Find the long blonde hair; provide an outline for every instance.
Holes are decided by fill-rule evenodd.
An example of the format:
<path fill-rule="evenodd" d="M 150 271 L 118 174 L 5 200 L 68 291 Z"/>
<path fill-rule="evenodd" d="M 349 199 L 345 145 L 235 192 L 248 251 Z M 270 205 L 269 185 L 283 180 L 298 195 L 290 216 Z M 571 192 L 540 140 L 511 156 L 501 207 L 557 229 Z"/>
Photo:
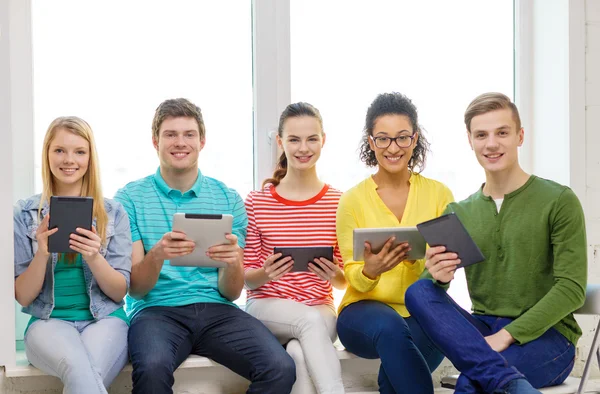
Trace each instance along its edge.
<path fill-rule="evenodd" d="M 44 139 L 42 151 L 42 174 L 43 190 L 38 213 L 41 220 L 41 209 L 44 203 L 49 203 L 50 197 L 53 196 L 56 190 L 55 185 L 55 180 L 50 168 L 49 159 L 49 153 L 50 145 L 59 130 L 65 130 L 83 138 L 89 143 L 89 160 L 87 172 L 83 176 L 80 196 L 93 197 L 93 217 L 96 218 L 96 229 L 103 245 L 106 241 L 106 226 L 108 221 L 108 217 L 104 205 L 104 201 L 101 186 L 97 151 L 92 130 L 89 124 L 82 119 L 74 116 L 68 117 L 60 117 L 54 120 L 49 126 Z M 74 261 L 76 255 L 66 257 L 70 262 Z"/>

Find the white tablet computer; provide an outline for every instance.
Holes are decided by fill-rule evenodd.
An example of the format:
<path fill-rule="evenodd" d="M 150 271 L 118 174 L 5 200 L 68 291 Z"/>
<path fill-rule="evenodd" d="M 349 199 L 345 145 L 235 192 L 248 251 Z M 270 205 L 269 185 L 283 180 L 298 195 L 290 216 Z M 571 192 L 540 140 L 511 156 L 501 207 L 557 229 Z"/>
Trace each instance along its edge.
<path fill-rule="evenodd" d="M 232 232 L 233 215 L 227 214 L 201 214 L 175 213 L 173 218 L 172 231 L 183 231 L 189 240 L 195 241 L 196 245 L 194 251 L 188 255 L 174 258 L 169 261 L 172 266 L 224 267 L 228 264 L 213 260 L 206 255 L 206 250 L 212 246 L 220 244 L 226 244 L 231 242 L 225 238 L 226 234 Z"/>
<path fill-rule="evenodd" d="M 364 261 L 364 243 L 368 241 L 370 243 L 373 253 L 379 253 L 388 239 L 393 236 L 397 237 L 392 246 L 396 246 L 407 241 L 411 249 L 405 260 L 415 260 L 425 258 L 426 244 L 425 240 L 416 227 L 391 227 L 389 228 L 355 228 L 353 234 L 353 261 Z"/>

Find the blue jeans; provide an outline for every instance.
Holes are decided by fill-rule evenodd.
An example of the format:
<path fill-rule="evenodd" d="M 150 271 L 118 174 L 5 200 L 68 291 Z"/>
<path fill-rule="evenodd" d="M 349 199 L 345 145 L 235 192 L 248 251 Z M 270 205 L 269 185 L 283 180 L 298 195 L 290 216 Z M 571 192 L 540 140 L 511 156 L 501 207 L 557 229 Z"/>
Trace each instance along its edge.
<path fill-rule="evenodd" d="M 430 373 L 441 363 L 443 356 L 426 337 L 417 323 L 413 318 L 404 318 L 388 305 L 377 301 L 364 300 L 349 305 L 342 310 L 338 318 L 337 329 L 340 340 L 347 350 L 363 358 L 372 359 L 381 358 L 381 364 L 378 379 L 380 393 L 391 394 L 405 393 L 410 394 L 433 394 L 433 385 Z"/>
<path fill-rule="evenodd" d="M 233 306 L 219 303 L 197 303 L 189 305 L 176 307 L 150 307 L 139 312 L 132 320 L 129 333 L 129 344 L 132 366 L 133 394 L 156 394 L 171 393 L 174 382 L 173 373 L 190 354 L 194 354 L 207 357 L 251 381 L 248 393 L 284 394 L 290 392 L 295 380 L 295 364 L 282 346 L 262 323 L 248 314 Z"/>
<path fill-rule="evenodd" d="M 483 315 L 472 315 L 458 306 L 446 292 L 430 280 L 423 279 L 414 283 L 406 292 L 405 303 L 411 314 L 415 318 L 432 341 L 461 373 L 457 383 L 456 393 L 490 393 L 507 385 L 510 380 L 525 377 L 533 387 L 538 388 L 561 384 L 568 376 L 574 365 L 575 355 L 575 346 L 555 329 L 551 328 L 538 338 L 523 345 L 513 344 L 500 353 L 491 349 L 484 337 L 497 333 L 514 319 Z"/>
<path fill-rule="evenodd" d="M 122 320 L 115 317 L 107 317 L 97 321 L 67 321 L 59 319 L 37 320 L 27 330 L 24 341 L 27 358 L 35 367 L 49 374 L 60 378 L 64 386 L 64 394 L 106 394 L 108 387 L 128 361 L 127 346 L 127 335 L 128 325 Z"/>

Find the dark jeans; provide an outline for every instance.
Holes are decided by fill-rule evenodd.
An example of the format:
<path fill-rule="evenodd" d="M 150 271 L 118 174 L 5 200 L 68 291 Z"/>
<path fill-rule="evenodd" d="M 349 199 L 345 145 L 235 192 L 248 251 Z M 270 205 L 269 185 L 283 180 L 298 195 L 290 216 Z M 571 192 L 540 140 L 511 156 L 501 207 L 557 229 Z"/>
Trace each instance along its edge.
<path fill-rule="evenodd" d="M 293 360 L 266 327 L 256 319 L 237 308 L 230 305 L 214 303 L 198 303 L 179 307 L 150 307 L 139 312 L 133 319 L 129 330 L 128 341 L 133 370 L 132 377 L 134 394 L 156 394 L 171 393 L 174 380 L 173 373 L 190 354 L 194 354 L 207 357 L 223 365 L 252 382 L 247 393 L 271 393 L 276 394 L 289 393 L 295 380 L 295 366 Z"/>
<path fill-rule="evenodd" d="M 491 349 L 484 337 L 497 333 L 514 319 L 483 315 L 472 315 L 458 306 L 446 292 L 430 280 L 423 279 L 416 282 L 406 291 L 405 302 L 411 314 L 419 323 L 432 341 L 461 373 L 456 386 L 456 393 L 484 393 L 492 392 L 503 387 L 511 380 L 525 377 L 531 385 L 537 388 L 561 384 L 568 376 L 574 365 L 575 355 L 575 346 L 555 329 L 551 328 L 538 338 L 523 345 L 513 344 L 500 353 Z"/>
<path fill-rule="evenodd" d="M 377 301 L 363 300 L 352 304 L 344 308 L 338 317 L 337 326 L 338 336 L 346 349 L 360 357 L 370 359 L 381 358 L 381 364 L 378 379 L 380 393 L 391 394 L 429 394 L 433 393 L 433 387 L 431 373 L 441 363 L 443 356 L 433 345 L 424 334 L 416 321 L 412 318 L 404 318 L 388 305 Z"/>

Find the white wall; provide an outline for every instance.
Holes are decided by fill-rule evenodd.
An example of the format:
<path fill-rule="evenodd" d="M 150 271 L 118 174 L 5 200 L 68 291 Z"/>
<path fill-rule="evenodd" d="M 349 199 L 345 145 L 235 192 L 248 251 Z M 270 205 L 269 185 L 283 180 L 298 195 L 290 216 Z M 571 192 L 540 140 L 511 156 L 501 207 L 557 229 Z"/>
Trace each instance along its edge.
<path fill-rule="evenodd" d="M 8 0 L 0 0 L 0 129 L 2 140 L 0 147 L 0 198 L 0 261 L 4 262 L 0 266 L 0 298 L 5 299 L 14 299 L 14 283 L 13 260 L 13 230 L 12 207 L 13 203 L 12 184 L 12 176 L 13 172 L 11 131 L 12 127 L 12 102 L 11 94 L 12 90 L 10 44 L 10 9 Z M 10 324 L 0 323 L 0 365 L 14 364 L 15 328 L 14 323 L 9 319 Z M 14 316 L 14 303 L 0 302 L 0 316 Z"/>
<path fill-rule="evenodd" d="M 10 94 L 11 99 L 12 117 L 11 122 L 13 130 L 13 167 L 19 169 L 18 176 L 13 177 L 13 201 L 34 194 L 34 152 L 33 148 L 34 140 L 34 117 L 29 115 L 33 113 L 32 43 L 31 34 L 31 1 L 8 0 L 2 0 L 10 4 L 10 46 L 11 82 L 12 88 Z M 22 163 L 31 163 L 26 165 Z"/>
<path fill-rule="evenodd" d="M 586 7 L 586 81 L 585 85 L 586 95 L 586 109 L 585 113 L 586 125 L 586 133 L 585 137 L 587 149 L 586 154 L 586 194 L 588 229 L 588 242 L 591 246 L 590 261 L 590 281 L 600 284 L 600 225 L 600 0 L 587 0 Z"/>
<path fill-rule="evenodd" d="M 571 65 L 570 75 L 571 109 L 571 132 L 570 137 L 571 151 L 570 168 L 571 186 L 578 195 L 584 207 L 586 218 L 588 245 L 588 283 L 600 284 L 600 115 L 600 0 L 577 0 L 573 2 L 585 3 L 585 12 L 580 17 L 575 13 L 571 19 L 570 33 L 571 45 L 577 52 L 571 53 L 570 58 L 576 62 Z M 598 321 L 598 317 L 576 316 L 583 330 L 583 336 L 578 345 L 578 357 L 573 375 L 581 374 Z M 594 367 L 591 374 L 592 379 L 600 377 L 600 371 Z M 582 44 L 577 43 L 581 34 Z"/>
<path fill-rule="evenodd" d="M 34 122 L 34 117 L 29 115 L 33 113 L 32 43 L 31 18 L 31 1 L 8 0 L 10 11 L 10 43 L 11 89 L 10 93 L 11 101 L 12 149 L 13 168 L 18 168 L 18 176 L 13 176 L 12 182 L 13 188 L 13 203 L 17 200 L 34 194 Z M 21 307 L 18 303 L 14 302 L 17 319 L 15 328 L 16 332 L 16 339 L 22 340 L 26 326 L 30 316 L 20 313 Z"/>
<path fill-rule="evenodd" d="M 290 65 L 290 1 L 272 0 L 253 1 L 253 63 L 254 73 L 253 77 L 254 111 L 254 188 L 259 190 L 263 180 L 271 176 L 276 164 L 277 157 L 274 136 L 278 126 L 279 115 L 291 101 Z"/>
<path fill-rule="evenodd" d="M 532 156 L 533 172 L 542 177 L 554 180 L 563 184 L 569 184 L 569 135 L 564 131 L 568 129 L 569 115 L 568 111 L 569 95 L 569 0 L 535 0 L 533 6 L 533 78 L 533 114 L 531 124 L 525 125 L 526 139 L 528 134 Z"/>

